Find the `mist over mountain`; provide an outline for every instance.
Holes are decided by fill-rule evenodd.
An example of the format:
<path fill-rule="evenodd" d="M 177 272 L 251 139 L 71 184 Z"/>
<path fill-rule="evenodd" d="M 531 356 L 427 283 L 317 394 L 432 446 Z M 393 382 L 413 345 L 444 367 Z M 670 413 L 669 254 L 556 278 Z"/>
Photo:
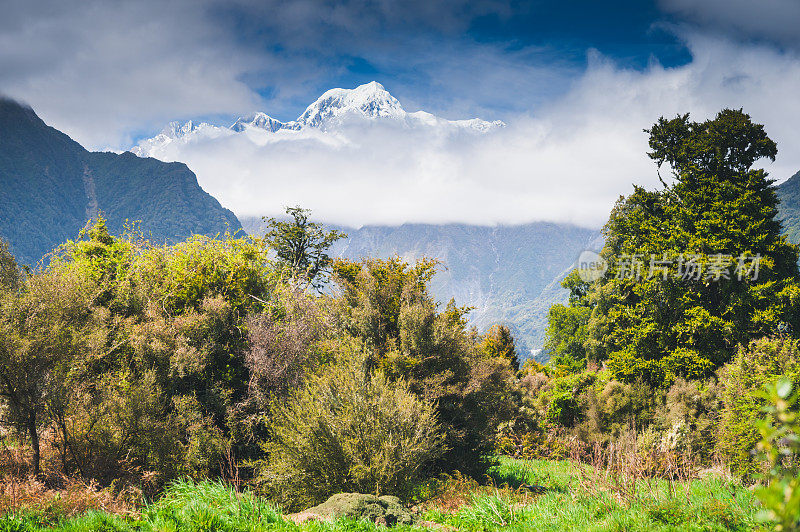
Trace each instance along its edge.
<path fill-rule="evenodd" d="M 199 186 L 195 175 L 184 163 L 166 163 L 150 158 L 141 158 L 129 153 L 90 152 L 61 132 L 45 124 L 32 109 L 8 99 L 0 99 L 0 237 L 9 241 L 13 252 L 21 263 L 34 265 L 47 253 L 68 239 L 75 238 L 89 219 L 101 213 L 107 218 L 109 230 L 120 233 L 127 220 L 141 222 L 140 230 L 154 242 L 183 240 L 192 234 L 215 234 L 229 229 L 235 231 L 241 227 L 235 215 Z"/>

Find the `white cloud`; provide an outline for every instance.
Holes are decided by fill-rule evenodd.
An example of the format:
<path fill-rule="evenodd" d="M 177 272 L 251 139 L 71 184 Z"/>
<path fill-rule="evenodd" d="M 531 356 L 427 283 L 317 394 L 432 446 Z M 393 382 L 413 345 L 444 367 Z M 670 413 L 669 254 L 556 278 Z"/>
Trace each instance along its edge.
<path fill-rule="evenodd" d="M 576 64 L 560 60 L 553 50 L 472 41 L 462 36 L 474 18 L 487 13 L 503 13 L 502 3 L 422 2 L 402 9 L 394 2 L 323 4 L 310 0 L 220 3 L 216 0 L 113 2 L 102 1 L 6 0 L 0 20 L 0 92 L 28 101 L 43 119 L 92 149 L 130 146 L 134 135 L 156 131 L 170 120 L 266 111 L 281 119 L 319 80 L 336 78 L 348 59 L 360 53 L 379 70 L 397 73 L 386 85 L 409 110 L 423 108 L 453 119 L 478 115 L 487 120 L 504 119 L 509 125 L 505 130 L 480 137 L 392 127 L 348 128 L 335 135 L 259 137 L 255 143 L 237 135 L 201 144 L 173 145 L 163 158 L 186 161 L 209 192 L 240 214 L 278 214 L 284 205 L 301 203 L 329 221 L 352 224 L 416 221 L 441 222 L 508 223 L 544 219 L 600 225 L 617 196 L 629 192 L 632 183 L 657 186 L 655 168 L 646 156 L 646 135 L 641 132 L 661 115 L 691 112 L 696 119 L 708 118 L 723 107 L 744 107 L 779 144 L 779 159 L 767 168 L 780 180 L 800 169 L 795 130 L 800 122 L 800 59 L 797 51 L 737 41 L 694 31 L 686 36 L 693 55 L 692 63 L 669 70 L 655 64 L 644 70 L 624 69 L 594 53 L 582 75 Z M 733 29 L 749 37 L 769 35 L 786 44 L 796 35 L 797 9 L 792 0 L 766 0 L 757 14 L 747 1 L 692 3 L 682 0 L 662 0 L 661 6 L 701 25 Z M 404 32 L 407 27 L 437 28 L 432 34 Z M 254 89 L 267 88 L 264 98 Z"/>
<path fill-rule="evenodd" d="M 511 14 L 502 0 L 377 2 L 354 0 L 330 3 L 313 0 L 4 0 L 0 12 L 0 93 L 30 104 L 45 121 L 91 149 L 118 148 L 161 128 L 169 120 L 240 115 L 267 107 L 281 119 L 311 96 L 328 88 L 328 80 L 348 76 L 351 64 L 360 60 L 398 74 L 393 87 L 401 97 L 419 99 L 427 109 L 449 113 L 474 112 L 492 105 L 503 106 L 527 101 L 545 92 L 548 84 L 564 83 L 567 68 L 538 68 L 550 57 L 529 48 L 508 53 L 501 44 L 478 44 L 463 36 L 473 18 L 491 14 L 506 18 Z M 483 72 L 478 84 L 469 72 Z M 524 96 L 511 95 L 507 89 L 514 87 Z M 410 111 L 416 105 L 408 99 Z"/>
<path fill-rule="evenodd" d="M 403 128 L 372 123 L 367 127 L 352 125 L 335 133 L 318 133 L 316 138 L 288 132 L 255 143 L 242 134 L 196 144 L 173 144 L 162 155 L 163 159 L 185 161 L 198 175 L 201 185 L 239 215 L 279 214 L 284 205 L 302 204 L 326 221 L 354 225 L 373 223 L 430 222 L 513 223 L 540 220 L 566 221 L 593 226 L 601 226 L 618 195 L 629 193 L 633 183 L 655 188 L 658 183 L 655 165 L 646 157 L 647 135 L 641 131 L 663 115 L 691 112 L 694 119 L 710 118 L 723 107 L 744 108 L 779 144 L 779 159 L 767 167 L 775 178 L 784 179 L 800 168 L 800 155 L 796 146 L 796 124 L 800 123 L 800 59 L 793 53 L 691 35 L 687 37 L 694 59 L 689 65 L 666 69 L 655 63 L 644 71 L 622 69 L 593 52 L 587 71 L 566 94 L 534 115 L 519 116 L 503 130 L 483 136 L 442 134 L 440 130 Z"/>
<path fill-rule="evenodd" d="M 130 141 L 132 131 L 162 126 L 165 116 L 181 117 L 201 114 L 242 112 L 260 104 L 260 98 L 239 79 L 259 62 L 256 57 L 232 43 L 229 35 L 218 30 L 207 16 L 206 3 L 183 0 L 172 2 L 105 2 L 101 0 L 66 2 L 55 0 L 11 0 L 3 3 L 0 33 L 0 92 L 29 103 L 45 121 L 64 131 L 89 147 L 116 147 Z"/>

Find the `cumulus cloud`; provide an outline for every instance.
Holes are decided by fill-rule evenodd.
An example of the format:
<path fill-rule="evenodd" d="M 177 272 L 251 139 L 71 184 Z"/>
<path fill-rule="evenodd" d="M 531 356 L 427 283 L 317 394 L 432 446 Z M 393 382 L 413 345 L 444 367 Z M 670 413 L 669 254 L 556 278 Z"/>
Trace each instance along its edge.
<path fill-rule="evenodd" d="M 507 19 L 515 14 L 504 1 L 393 2 L 361 0 L 334 2 L 271 0 L 142 0 L 137 2 L 6 0 L 0 20 L 0 92 L 27 102 L 47 121 L 90 148 L 125 148 L 140 136 L 150 136 L 170 120 L 206 117 L 219 122 L 260 109 L 287 121 L 333 82 L 361 68 L 366 81 L 375 76 L 411 111 L 422 109 L 453 119 L 475 117 L 506 120 L 505 130 L 479 136 L 379 125 L 351 125 L 338 132 L 302 135 L 286 132 L 268 139 L 231 136 L 201 143 L 171 146 L 161 157 L 188 162 L 207 190 L 240 215 L 278 214 L 284 205 L 303 204 L 328 221 L 353 225 L 410 221 L 496 223 L 554 220 L 600 226 L 617 196 L 629 192 L 632 183 L 657 186 L 655 168 L 646 156 L 646 135 L 641 131 L 661 115 L 691 112 L 696 119 L 708 118 L 722 107 L 744 107 L 779 142 L 779 160 L 767 167 L 775 178 L 784 179 L 800 168 L 794 134 L 800 119 L 800 51 L 791 45 L 797 34 L 797 4 L 793 0 L 729 1 L 660 0 L 661 7 L 685 21 L 678 31 L 691 49 L 691 63 L 666 69 L 655 62 L 646 69 L 628 69 L 597 53 L 590 53 L 588 64 L 528 40 L 508 43 L 470 39 L 469 30 L 480 18 Z"/>
<path fill-rule="evenodd" d="M 91 147 L 115 146 L 129 141 L 134 130 L 151 128 L 168 114 L 176 116 L 242 111 L 260 103 L 257 95 L 238 78 L 255 65 L 256 57 L 231 46 L 228 38 L 207 21 L 203 2 L 184 1 L 153 3 L 87 1 L 78 3 L 46 0 L 4 2 L 0 36 L 0 91 L 31 104 L 43 118 Z"/>
<path fill-rule="evenodd" d="M 516 116 L 505 129 L 483 135 L 447 133 L 435 128 L 411 128 L 372 122 L 356 122 L 332 132 L 297 133 L 285 131 L 253 137 L 237 135 L 194 143 L 169 145 L 160 158 L 185 161 L 198 175 L 201 185 L 240 215 L 280 214 L 283 206 L 298 204 L 314 209 L 317 216 L 328 221 L 350 225 L 413 222 L 521 223 L 536 220 L 555 220 L 597 227 L 604 222 L 617 196 L 629 193 L 633 183 L 651 187 L 659 186 L 655 167 L 647 157 L 647 135 L 642 131 L 659 117 L 691 112 L 695 120 L 710 118 L 723 107 L 744 108 L 779 143 L 779 159 L 766 167 L 775 178 L 784 179 L 800 168 L 800 159 L 795 140 L 796 123 L 800 123 L 800 104 L 794 95 L 800 85 L 800 56 L 765 46 L 756 47 L 694 35 L 686 35 L 694 61 L 681 67 L 665 68 L 655 63 L 643 71 L 619 68 L 612 60 L 592 52 L 587 71 L 562 98 L 540 108 L 538 113 Z"/>

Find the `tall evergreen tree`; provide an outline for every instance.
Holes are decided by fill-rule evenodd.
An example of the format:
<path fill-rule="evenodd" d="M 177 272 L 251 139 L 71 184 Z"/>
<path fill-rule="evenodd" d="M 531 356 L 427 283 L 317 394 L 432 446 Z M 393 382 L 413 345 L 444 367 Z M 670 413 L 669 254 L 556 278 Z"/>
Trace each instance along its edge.
<path fill-rule="evenodd" d="M 615 377 L 629 381 L 641 376 L 657 384 L 680 376 L 699 379 L 729 360 L 738 346 L 784 329 L 799 330 L 797 251 L 780 233 L 775 188 L 764 170 L 752 167 L 761 158 L 775 159 L 777 145 L 743 111 L 726 109 L 710 120 L 693 123 L 686 114 L 670 120 L 662 118 L 650 129 L 650 156 L 659 166 L 668 165 L 673 178 L 661 180 L 665 188 L 651 192 L 636 186 L 632 195 L 618 201 L 604 230 L 607 241 L 602 254 L 609 266 L 604 276 L 593 284 L 580 303 L 592 309 L 584 345 L 588 356 L 606 361 Z"/>

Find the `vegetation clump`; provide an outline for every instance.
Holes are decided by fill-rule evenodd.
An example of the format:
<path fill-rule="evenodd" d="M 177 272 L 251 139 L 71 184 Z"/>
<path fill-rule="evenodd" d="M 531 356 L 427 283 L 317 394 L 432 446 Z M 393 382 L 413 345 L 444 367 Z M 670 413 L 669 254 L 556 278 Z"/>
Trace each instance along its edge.
<path fill-rule="evenodd" d="M 316 503 L 340 492 L 357 492 L 375 495 L 408 493 L 430 463 L 443 454 L 442 437 L 433 406 L 414 395 L 403 382 L 392 382 L 380 373 L 368 374 L 360 360 L 358 350 L 347 354 L 353 359 L 335 365 L 322 375 L 314 378 L 304 387 L 291 394 L 286 401 L 275 403 L 268 415 L 267 428 L 272 437 L 263 444 L 266 458 L 257 464 L 258 480 L 273 499 L 289 507 L 297 508 Z"/>

